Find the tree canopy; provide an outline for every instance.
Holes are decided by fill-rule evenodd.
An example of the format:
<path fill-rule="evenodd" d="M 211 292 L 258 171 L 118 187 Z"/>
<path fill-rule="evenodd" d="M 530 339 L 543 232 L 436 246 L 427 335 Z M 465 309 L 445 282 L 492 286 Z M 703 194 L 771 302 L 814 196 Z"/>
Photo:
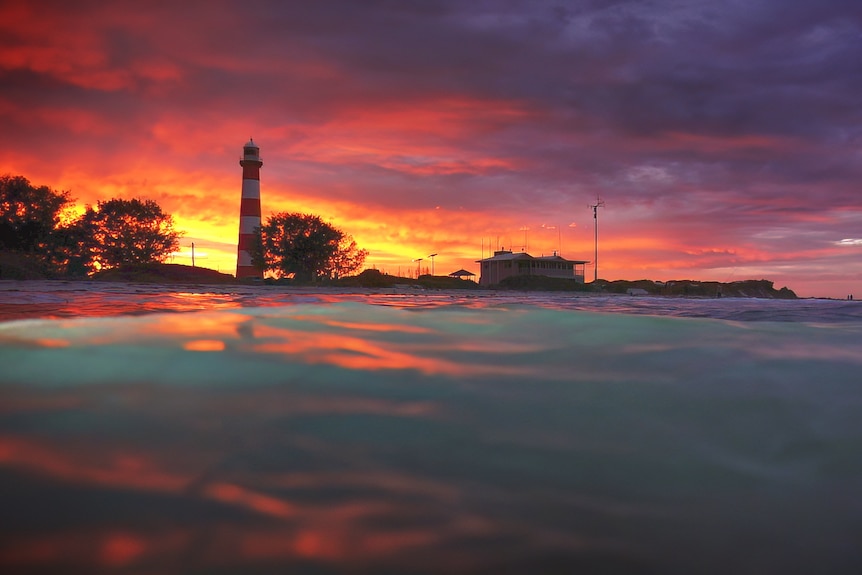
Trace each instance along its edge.
<path fill-rule="evenodd" d="M 348 235 L 322 220 L 319 216 L 308 214 L 282 212 L 270 216 L 265 224 L 259 230 L 259 240 L 252 254 L 254 263 L 263 269 L 273 271 L 280 277 L 292 277 L 299 281 L 312 281 L 323 277 L 336 278 L 357 271 L 363 264 L 368 252 L 357 248 L 355 241 Z"/>
<path fill-rule="evenodd" d="M 56 241 L 57 228 L 60 223 L 63 210 L 71 204 L 72 200 L 68 191 L 59 192 L 44 186 L 35 187 L 23 176 L 0 175 L 0 249 L 37 254 L 46 259 L 53 250 L 53 245 Z"/>
<path fill-rule="evenodd" d="M 88 269 L 110 268 L 125 264 L 137 264 L 164 261 L 170 254 L 178 249 L 180 232 L 175 231 L 172 216 L 164 213 L 156 201 L 136 199 L 127 200 L 114 198 L 106 201 L 99 201 L 96 207 L 88 206 L 78 222 L 77 229 L 80 239 L 81 254 Z"/>

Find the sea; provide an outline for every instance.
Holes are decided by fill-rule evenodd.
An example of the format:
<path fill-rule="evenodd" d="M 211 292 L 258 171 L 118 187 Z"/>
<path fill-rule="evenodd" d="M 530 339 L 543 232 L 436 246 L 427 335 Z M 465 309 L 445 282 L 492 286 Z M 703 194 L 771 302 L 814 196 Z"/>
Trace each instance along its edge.
<path fill-rule="evenodd" d="M 268 286 L 160 286 L 123 283 L 2 281 L 0 285 L 0 571 L 7 573 L 237 574 L 523 574 L 588 573 L 725 574 L 862 573 L 862 303 L 833 300 L 704 299 L 505 291 L 390 289 L 321 289 Z"/>

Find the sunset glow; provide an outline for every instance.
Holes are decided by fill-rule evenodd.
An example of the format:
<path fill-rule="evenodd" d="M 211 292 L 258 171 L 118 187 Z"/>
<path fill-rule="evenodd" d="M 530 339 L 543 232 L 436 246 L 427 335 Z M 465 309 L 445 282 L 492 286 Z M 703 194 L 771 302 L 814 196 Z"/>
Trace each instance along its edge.
<path fill-rule="evenodd" d="M 477 260 L 499 248 L 592 261 L 595 225 L 589 205 L 599 196 L 607 203 L 599 213 L 599 278 L 725 281 L 765 278 L 805 296 L 843 297 L 862 290 L 862 225 L 859 91 L 862 26 L 856 4 L 837 1 L 789 6 L 776 0 L 760 0 L 742 10 L 706 2 L 477 3 L 448 0 L 375 6 L 350 1 L 299 2 L 140 4 L 126 1 L 73 4 L 0 0 L 0 174 L 23 175 L 33 183 L 71 192 L 79 209 L 113 197 L 155 199 L 186 234 L 171 262 L 191 265 L 191 242 L 195 243 L 196 265 L 234 274 L 236 265 L 242 146 L 251 136 L 260 147 L 263 218 L 282 210 L 315 214 L 351 235 L 368 252 L 366 266 L 404 276 L 431 272 L 428 255 L 435 252 L 434 273 L 441 276 L 462 268 L 478 273 Z"/>

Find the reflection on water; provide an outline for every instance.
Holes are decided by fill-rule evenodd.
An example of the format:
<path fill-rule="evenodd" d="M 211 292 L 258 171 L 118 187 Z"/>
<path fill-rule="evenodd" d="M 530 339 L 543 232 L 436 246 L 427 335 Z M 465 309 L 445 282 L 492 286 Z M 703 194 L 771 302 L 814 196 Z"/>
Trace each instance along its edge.
<path fill-rule="evenodd" d="M 825 306 L 820 318 L 797 307 L 763 305 L 780 321 L 732 321 L 671 317 L 656 306 L 677 306 L 678 315 L 729 315 L 742 310 L 666 302 L 611 303 L 595 305 L 641 306 L 630 313 L 596 313 L 575 309 L 575 299 L 540 294 L 537 305 L 497 295 L 366 293 L 255 292 L 191 297 L 151 290 L 146 305 L 170 312 L 106 318 L 133 309 L 138 295 L 114 293 L 113 314 L 0 322 L 0 567 L 4 572 L 175 573 L 564 573 L 579 572 L 682 573 L 856 573 L 861 565 L 862 500 L 857 495 L 862 479 L 862 396 L 859 392 L 862 322 L 852 320 L 853 309 Z M 57 292 L 27 296 L 67 298 L 77 312 L 96 306 L 94 294 Z"/>

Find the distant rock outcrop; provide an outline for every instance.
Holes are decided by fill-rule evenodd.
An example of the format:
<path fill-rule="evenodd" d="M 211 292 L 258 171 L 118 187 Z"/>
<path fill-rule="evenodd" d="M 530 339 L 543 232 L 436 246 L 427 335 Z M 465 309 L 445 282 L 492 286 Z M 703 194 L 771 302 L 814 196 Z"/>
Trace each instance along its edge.
<path fill-rule="evenodd" d="M 580 283 L 569 279 L 540 276 L 518 275 L 505 278 L 495 289 L 513 289 L 529 291 L 573 291 L 593 293 L 612 293 L 639 296 L 649 295 L 655 296 L 702 297 L 740 297 L 774 299 L 797 299 L 796 293 L 786 287 L 776 290 L 770 280 L 746 280 L 727 283 L 686 280 L 659 282 L 648 280 L 620 280 L 612 281 L 600 280 L 589 283 Z"/>
<path fill-rule="evenodd" d="M 745 280 L 726 283 L 720 282 L 707 282 L 688 280 L 680 280 L 664 282 L 656 282 L 649 280 L 640 280 L 634 281 L 620 280 L 609 282 L 599 280 L 597 288 L 607 293 L 631 293 L 668 296 L 703 297 L 739 297 L 773 299 L 797 299 L 796 294 L 788 288 L 775 289 L 772 281 L 763 280 Z"/>

